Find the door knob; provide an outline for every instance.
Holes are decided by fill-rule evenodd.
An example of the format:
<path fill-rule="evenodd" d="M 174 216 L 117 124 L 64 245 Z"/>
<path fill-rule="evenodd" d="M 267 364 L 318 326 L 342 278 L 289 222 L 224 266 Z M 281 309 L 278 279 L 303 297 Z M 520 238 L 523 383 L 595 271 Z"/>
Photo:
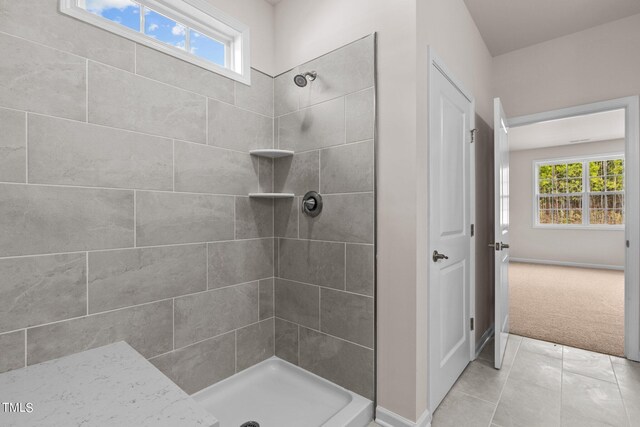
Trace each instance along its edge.
<path fill-rule="evenodd" d="M 502 243 L 501 246 L 502 249 L 508 249 L 510 247 L 509 244 Z"/>
<path fill-rule="evenodd" d="M 437 262 L 438 260 L 445 259 L 449 259 L 449 257 L 443 254 L 438 253 L 438 252 L 436 249 L 433 253 L 432 258 L 434 262 Z"/>

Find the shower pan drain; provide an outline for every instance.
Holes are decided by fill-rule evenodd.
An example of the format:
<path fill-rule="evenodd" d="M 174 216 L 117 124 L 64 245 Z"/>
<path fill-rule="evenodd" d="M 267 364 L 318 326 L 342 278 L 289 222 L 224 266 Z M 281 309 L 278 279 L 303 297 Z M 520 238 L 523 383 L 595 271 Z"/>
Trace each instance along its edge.
<path fill-rule="evenodd" d="M 258 422 L 254 421 L 249 421 L 244 423 L 239 427 L 260 427 L 260 425 Z"/>

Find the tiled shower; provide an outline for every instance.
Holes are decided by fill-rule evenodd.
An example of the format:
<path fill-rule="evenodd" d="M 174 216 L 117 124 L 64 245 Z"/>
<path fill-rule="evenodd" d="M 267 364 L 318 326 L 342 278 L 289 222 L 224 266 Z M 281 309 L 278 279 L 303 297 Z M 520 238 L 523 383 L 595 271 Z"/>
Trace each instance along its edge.
<path fill-rule="evenodd" d="M 253 69 L 250 87 L 57 13 L 57 0 L 2 3 L 0 11 L 0 330 L 0 373 L 122 340 L 128 343 L 187 392 L 193 393 L 275 355 L 368 398 L 374 398 L 375 92 L 375 39 L 371 35 L 274 78 Z M 300 211 L 301 196 L 311 189 L 323 195 L 324 211 L 316 218 L 307 217 Z M 272 160 L 249 155 L 251 149 L 278 148 L 296 151 L 294 156 Z M 306 70 L 316 71 L 319 77 L 303 89 L 293 83 L 293 75 Z M 274 200 L 248 197 L 249 193 L 294 192 L 294 198 Z"/>

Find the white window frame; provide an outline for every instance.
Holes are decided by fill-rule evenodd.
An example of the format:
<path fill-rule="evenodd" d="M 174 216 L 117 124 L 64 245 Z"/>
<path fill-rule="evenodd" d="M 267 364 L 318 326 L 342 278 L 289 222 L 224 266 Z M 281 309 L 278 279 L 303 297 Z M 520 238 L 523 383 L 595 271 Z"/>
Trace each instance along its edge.
<path fill-rule="evenodd" d="M 625 206 L 626 204 L 626 164 L 625 153 L 617 152 L 612 153 L 556 158 L 551 159 L 533 160 L 533 228 L 556 229 L 574 229 L 597 230 L 624 230 L 625 224 L 620 225 L 590 224 L 589 197 L 591 194 L 590 187 L 588 163 L 592 161 L 618 159 L 625 161 L 624 174 L 625 183 L 623 192 L 609 192 L 612 193 L 622 193 L 625 197 Z M 582 224 L 541 224 L 539 221 L 539 198 L 541 195 L 539 191 L 539 167 L 543 165 L 564 164 L 569 164 L 572 163 L 583 163 L 582 178 L 582 185 L 583 191 L 579 194 L 582 198 Z M 579 193 L 567 193 L 565 194 L 550 194 L 557 196 L 575 196 Z"/>
<path fill-rule="evenodd" d="M 250 31 L 248 26 L 225 14 L 214 7 L 205 0 L 133 0 L 134 2 L 147 7 L 188 28 L 185 37 L 189 37 L 189 28 L 225 44 L 225 63 L 224 67 L 197 56 L 187 51 L 164 43 L 144 34 L 144 14 L 141 12 L 141 32 L 136 31 L 92 13 L 78 6 L 78 0 L 60 0 L 60 11 L 65 14 L 136 42 L 237 81 L 250 85 Z"/>

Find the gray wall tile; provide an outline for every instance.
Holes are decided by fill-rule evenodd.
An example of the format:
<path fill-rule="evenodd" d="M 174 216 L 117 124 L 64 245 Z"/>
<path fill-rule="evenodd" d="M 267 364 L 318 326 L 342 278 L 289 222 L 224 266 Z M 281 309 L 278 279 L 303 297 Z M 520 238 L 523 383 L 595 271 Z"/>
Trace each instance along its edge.
<path fill-rule="evenodd" d="M 89 61 L 88 104 L 89 122 L 200 143 L 206 143 L 206 98 L 202 96 L 157 82 L 120 70 Z"/>
<path fill-rule="evenodd" d="M 256 112 L 265 115 L 269 117 L 273 117 L 274 107 L 274 85 L 273 78 L 252 68 L 251 73 L 251 87 L 239 82 L 235 82 L 236 97 L 235 102 L 236 106 Z"/>
<path fill-rule="evenodd" d="M 320 181 L 320 172 L 319 174 L 320 163 L 319 159 L 320 155 L 318 151 L 314 151 L 305 153 L 295 154 L 292 156 L 280 158 L 275 160 L 274 181 L 274 186 L 275 192 L 283 192 L 292 193 L 302 196 L 309 191 L 319 191 Z"/>
<path fill-rule="evenodd" d="M 250 192 L 259 192 L 258 171 L 258 159 L 253 158 L 246 154 L 204 145 L 175 141 L 175 187 L 176 191 L 222 194 L 246 195 Z"/>
<path fill-rule="evenodd" d="M 236 239 L 243 239 L 273 237 L 274 217 L 273 200 L 267 199 L 259 199 L 239 196 L 235 198 L 236 208 Z"/>
<path fill-rule="evenodd" d="M 301 367 L 355 392 L 369 399 L 373 399 L 374 391 L 374 357 L 373 350 L 369 349 L 305 328 L 300 327 L 300 358 L 299 363 Z"/>
<path fill-rule="evenodd" d="M 345 140 L 345 102 L 343 97 L 335 100 L 330 101 L 283 116 L 278 118 L 278 148 L 298 151 L 304 151 L 344 144 Z"/>
<path fill-rule="evenodd" d="M 237 365 L 236 369 L 238 372 L 254 365 L 274 355 L 274 319 L 272 318 L 237 330 Z"/>
<path fill-rule="evenodd" d="M 374 94 L 374 89 L 372 88 L 346 96 L 346 142 L 355 142 L 374 138 L 375 115 Z"/>
<path fill-rule="evenodd" d="M 346 244 L 346 290 L 352 292 L 370 296 L 374 296 L 374 285 L 375 263 L 374 245 Z"/>
<path fill-rule="evenodd" d="M 374 36 L 368 36 L 309 62 L 298 68 L 302 69 L 315 70 L 319 76 L 305 88 L 306 92 L 300 97 L 301 107 L 307 106 L 374 86 L 374 75 L 375 69 L 374 56 Z"/>
<path fill-rule="evenodd" d="M 241 327 L 257 322 L 259 318 L 259 288 L 258 281 L 246 284 L 229 287 L 192 295 L 183 296 L 175 299 L 175 347 L 180 348 L 201 340 L 216 336 Z"/>
<path fill-rule="evenodd" d="M 258 159 L 259 169 L 259 177 L 260 191 L 269 193 L 275 191 L 273 190 L 274 168 L 274 164 L 273 159 L 261 158 Z"/>
<path fill-rule="evenodd" d="M 299 96 L 304 93 L 303 90 L 295 85 L 293 79 L 296 74 L 298 74 L 298 68 L 296 68 L 274 78 L 274 113 L 276 117 L 293 112 L 298 110 L 299 106 Z"/>
<path fill-rule="evenodd" d="M 27 330 L 27 361 L 30 365 L 119 341 L 125 341 L 145 357 L 149 358 L 172 350 L 172 309 L 173 305 L 171 300 L 167 300 L 65 321 L 33 328 Z"/>
<path fill-rule="evenodd" d="M 58 0 L 41 0 L 37 1 L 3 1 L 0 10 L 0 27 L 4 32 L 100 62 L 130 71 L 134 69 L 134 43 L 126 39 L 60 13 Z"/>
<path fill-rule="evenodd" d="M 0 63 L 0 78 L 2 82 L 0 86 L 0 106 L 30 111 L 78 120 L 86 120 L 86 60 L 82 58 L 0 33 L 0 55 L 3 59 Z"/>
<path fill-rule="evenodd" d="M 259 306 L 259 313 L 260 321 L 274 316 L 274 278 L 269 279 L 264 279 L 259 281 L 259 295 L 260 299 Z"/>
<path fill-rule="evenodd" d="M 319 329 L 319 287 L 275 278 L 275 313 L 277 317 L 316 329 Z"/>
<path fill-rule="evenodd" d="M 273 119 L 259 114 L 255 113 L 227 104 L 210 99 L 208 109 L 208 144 L 214 146 L 248 152 L 248 150 L 273 147 Z"/>
<path fill-rule="evenodd" d="M 0 256 L 25 255 L 44 253 L 53 253 L 126 247 L 133 245 L 133 191 L 33 186 L 7 184 L 0 186 Z"/>
<path fill-rule="evenodd" d="M 294 364 L 298 365 L 298 332 L 299 328 L 297 324 L 277 318 L 275 318 L 275 355 L 280 358 Z"/>
<path fill-rule="evenodd" d="M 136 208 L 137 214 L 136 223 L 137 245 L 142 246 L 183 243 L 193 243 L 209 241 L 233 239 L 234 203 L 233 197 L 208 195 L 154 192 L 141 192 L 136 193 Z"/>
<path fill-rule="evenodd" d="M 298 224 L 300 213 L 300 204 L 301 196 L 289 199 L 276 199 L 274 203 L 274 232 L 276 237 L 298 238 Z"/>
<path fill-rule="evenodd" d="M 172 140 L 66 120 L 34 115 L 29 115 L 28 134 L 29 182 L 33 183 L 166 190 L 173 190 L 173 175 Z"/>
<path fill-rule="evenodd" d="M 320 312 L 321 323 L 320 330 L 327 333 L 373 349 L 374 339 L 374 303 L 373 298 L 330 289 L 321 289 Z"/>
<path fill-rule="evenodd" d="M 25 366 L 25 330 L 13 332 L 4 334 L 0 334 L 0 349 L 3 349 L 0 353 L 0 373 L 6 372 L 10 370 L 21 368 Z"/>
<path fill-rule="evenodd" d="M 215 73 L 158 51 L 141 45 L 136 45 L 136 70 L 137 74 L 213 98 L 230 103 L 234 101 L 234 81 Z"/>
<path fill-rule="evenodd" d="M 227 334 L 204 341 L 149 360 L 153 364 L 186 392 L 192 394 L 234 374 L 235 370 L 235 331 Z"/>
<path fill-rule="evenodd" d="M 0 266 L 0 332 L 4 332 L 71 318 L 86 315 L 86 255 L 82 253 L 58 255 L 0 259 Z"/>
<path fill-rule="evenodd" d="M 164 247 L 94 252 L 88 253 L 89 273 L 88 281 L 89 297 L 89 312 L 94 313 L 154 301 L 206 290 L 206 244 Z"/>
<path fill-rule="evenodd" d="M 216 288 L 267 278 L 273 276 L 273 238 L 266 239 L 244 240 L 210 243 L 208 247 L 209 255 L 209 289 Z"/>
<path fill-rule="evenodd" d="M 374 193 L 343 194 L 325 195 L 323 198 L 324 206 L 321 214 L 314 219 L 302 214 L 300 220 L 300 237 L 331 241 L 343 241 L 355 243 L 373 243 L 374 231 Z"/>
<path fill-rule="evenodd" d="M 301 282 L 341 289 L 345 288 L 345 246 L 341 243 L 321 242 L 304 240 L 280 239 L 279 248 L 279 276 L 283 278 Z"/>
<path fill-rule="evenodd" d="M 26 113 L 0 108 L 0 135 L 0 181 L 7 182 L 25 182 L 26 176 Z"/>
<path fill-rule="evenodd" d="M 374 155 L 373 140 L 370 141 L 352 144 L 321 150 L 321 193 L 325 194 L 330 193 L 344 193 L 374 191 Z"/>

